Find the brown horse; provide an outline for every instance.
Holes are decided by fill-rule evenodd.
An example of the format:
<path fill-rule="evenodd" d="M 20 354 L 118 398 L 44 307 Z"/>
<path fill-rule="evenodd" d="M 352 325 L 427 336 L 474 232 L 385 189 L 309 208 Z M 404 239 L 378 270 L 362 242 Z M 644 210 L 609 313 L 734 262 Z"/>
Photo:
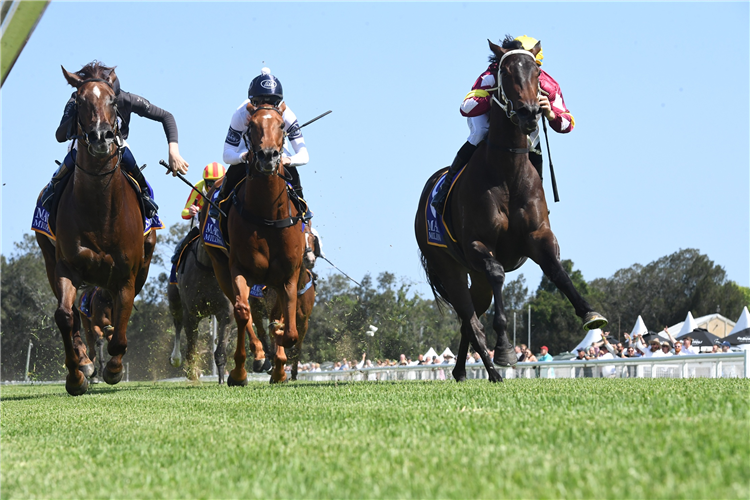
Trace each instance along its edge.
<path fill-rule="evenodd" d="M 494 351 L 494 363 L 504 367 L 515 364 L 516 356 L 506 334 L 507 323 L 502 300 L 502 289 L 506 272 L 519 268 L 529 256 L 567 297 L 584 323 L 584 328 L 599 328 L 608 323 L 606 319 L 594 311 L 576 290 L 560 262 L 558 242 L 550 228 L 547 206 L 541 180 L 528 157 L 527 136 L 536 129 L 540 110 L 537 99 L 539 71 L 532 52 L 523 50 L 519 42 L 505 42 L 502 47 L 489 42 L 491 50 L 499 60 L 498 88 L 494 89 L 488 138 L 480 144 L 453 187 L 446 205 L 445 218 L 453 238 L 455 251 L 450 254 L 447 248 L 428 244 L 426 224 L 427 202 L 430 191 L 445 169 L 437 172 L 429 179 L 421 196 L 415 222 L 416 237 L 422 256 L 422 263 L 433 292 L 452 306 L 461 320 L 461 342 L 453 375 L 458 382 L 466 378 L 465 361 L 469 343 L 481 357 L 491 381 L 503 381 L 490 358 L 483 328 L 477 316 L 487 311 L 494 296 L 494 317 L 493 328 L 498 335 Z"/>
<path fill-rule="evenodd" d="M 283 333 L 274 327 L 276 350 L 271 382 L 285 381 L 284 365 L 287 359 L 283 348 L 292 348 L 299 340 L 296 322 L 297 296 L 303 251 L 305 247 L 302 220 L 287 195 L 287 183 L 281 159 L 284 138 L 282 112 L 279 108 L 265 105 L 255 107 L 249 102 L 247 108 L 250 113 L 249 134 L 252 149 L 248 154 L 252 157 L 243 185 L 239 186 L 228 215 L 227 228 L 230 245 L 228 260 L 222 250 L 207 247 L 219 283 L 224 293 L 233 303 L 238 332 L 248 331 L 251 349 L 255 358 L 253 371 L 260 371 L 265 360 L 264 348 L 252 330 L 252 316 L 248 300 L 251 287 L 255 284 L 264 284 L 278 293 L 281 311 L 280 318 Z M 227 385 L 247 385 L 245 335 L 239 335 L 234 356 L 235 367 L 228 376 Z M 205 221 L 208 210 L 207 204 L 201 212 L 201 220 Z"/>
<path fill-rule="evenodd" d="M 84 283 L 98 285 L 112 297 L 113 308 L 111 318 L 114 331 L 108 345 L 108 353 L 112 356 L 101 375 L 108 384 L 117 384 L 123 377 L 122 358 L 127 348 L 126 330 L 135 297 L 145 283 L 156 240 L 155 230 L 145 235 L 139 199 L 120 167 L 122 151 L 117 121 L 115 92 L 112 88 L 116 73 L 94 66 L 91 74 L 71 73 L 62 68 L 65 77 L 69 84 L 77 89 L 78 122 L 77 126 L 78 152 L 74 172 L 61 197 L 56 219 L 56 242 L 37 232 L 36 238 L 44 257 L 49 282 L 58 300 L 55 320 L 61 332 L 65 350 L 65 363 L 68 370 L 66 389 L 70 395 L 84 394 L 88 387 L 88 381 L 78 367 L 88 360 L 85 346 L 80 337 L 80 318 L 74 303 L 78 287 Z"/>

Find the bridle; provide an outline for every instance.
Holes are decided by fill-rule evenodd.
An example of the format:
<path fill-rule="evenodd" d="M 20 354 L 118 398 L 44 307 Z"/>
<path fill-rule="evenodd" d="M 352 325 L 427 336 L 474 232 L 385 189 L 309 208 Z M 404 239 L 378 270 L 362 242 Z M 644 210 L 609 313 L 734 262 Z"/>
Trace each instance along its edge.
<path fill-rule="evenodd" d="M 278 175 L 278 167 L 281 161 L 281 153 L 275 164 L 271 174 L 267 174 L 259 169 L 259 162 L 260 164 L 259 156 L 262 155 L 262 150 L 258 147 L 256 150 L 249 136 L 249 128 L 243 135 L 243 139 L 245 143 L 247 150 L 252 153 L 253 157 L 252 162 L 250 166 L 254 167 L 257 172 L 264 175 Z M 260 105 L 252 111 L 251 116 L 261 110 L 270 110 L 274 111 L 283 117 L 282 113 L 278 107 L 271 105 Z"/>
<path fill-rule="evenodd" d="M 122 158 L 122 152 L 124 148 L 124 142 L 118 125 L 117 114 L 117 101 L 116 96 L 113 105 L 115 119 L 113 129 L 115 137 L 114 142 L 116 147 L 115 151 L 102 162 L 102 165 L 106 165 L 111 159 L 117 156 L 117 161 L 112 168 L 102 172 L 93 173 L 81 168 L 76 159 L 75 166 L 84 173 L 91 176 L 104 176 L 113 173 L 120 165 Z M 91 145 L 87 135 L 83 131 L 85 130 L 80 120 L 80 114 L 76 113 L 77 128 L 80 130 L 81 134 L 77 134 L 70 137 L 70 139 L 74 139 L 85 145 L 89 155 L 96 157 L 91 150 Z M 83 81 L 78 88 L 78 91 L 85 84 L 99 82 L 104 83 L 114 91 L 113 87 L 107 80 L 99 78 L 91 78 Z M 78 109 L 78 97 L 76 97 L 76 106 Z"/>
<path fill-rule="evenodd" d="M 523 49 L 515 49 L 507 52 L 503 55 L 498 64 L 498 72 L 497 76 L 498 86 L 487 90 L 488 92 L 491 91 L 499 90 L 500 100 L 497 96 L 498 93 L 493 93 L 492 100 L 499 105 L 509 119 L 516 125 L 518 119 L 514 120 L 517 114 L 513 107 L 513 103 L 507 96 L 504 90 L 501 74 L 502 62 L 508 57 L 512 55 L 519 54 L 525 55 L 535 59 L 534 55 L 528 51 Z M 541 89 L 537 90 L 539 94 Z"/>

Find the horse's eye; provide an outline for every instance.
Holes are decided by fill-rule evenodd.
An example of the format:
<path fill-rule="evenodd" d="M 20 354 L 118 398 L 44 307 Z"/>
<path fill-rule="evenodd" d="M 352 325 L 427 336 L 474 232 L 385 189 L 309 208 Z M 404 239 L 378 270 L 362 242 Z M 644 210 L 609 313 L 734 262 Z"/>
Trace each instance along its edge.
<path fill-rule="evenodd" d="M 283 123 L 280 124 L 280 129 L 284 130 L 283 129 L 285 128 L 285 124 Z"/>

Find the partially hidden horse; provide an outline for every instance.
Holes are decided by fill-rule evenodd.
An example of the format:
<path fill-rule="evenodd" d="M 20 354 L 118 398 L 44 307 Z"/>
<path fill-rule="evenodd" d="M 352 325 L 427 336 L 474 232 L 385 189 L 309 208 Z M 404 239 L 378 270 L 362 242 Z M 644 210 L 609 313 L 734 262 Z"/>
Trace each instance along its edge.
<path fill-rule="evenodd" d="M 256 107 L 250 103 L 246 106 L 250 116 L 248 135 L 250 146 L 247 176 L 234 191 L 234 198 L 228 212 L 227 231 L 230 245 L 228 258 L 222 249 L 207 247 L 221 289 L 232 302 L 238 332 L 248 331 L 250 346 L 254 356 L 253 371 L 261 372 L 266 358 L 262 344 L 253 331 L 251 309 L 248 301 L 251 287 L 256 284 L 263 284 L 277 292 L 280 310 L 279 324 L 273 325 L 276 352 L 270 382 L 281 382 L 287 380 L 284 368 L 287 359 L 284 349 L 294 347 L 299 341 L 297 326 L 297 294 L 300 287 L 300 272 L 305 245 L 301 215 L 289 199 L 283 165 L 281 160 L 284 140 L 282 110 L 273 106 L 263 105 Z M 235 366 L 226 379 L 229 386 L 247 385 L 247 375 L 245 364 L 247 357 L 245 335 L 238 335 L 237 346 L 234 354 Z M 208 212 L 208 203 L 201 210 L 201 220 L 203 225 Z"/>
<path fill-rule="evenodd" d="M 44 257 L 48 279 L 58 301 L 54 319 L 62 335 L 67 370 L 66 389 L 72 396 L 87 392 L 88 380 L 79 367 L 91 363 L 80 335 L 80 318 L 75 303 L 77 288 L 84 283 L 100 286 L 112 299 L 112 336 L 106 348 L 111 357 L 103 371 L 102 378 L 109 384 L 117 384 L 123 377 L 122 358 L 127 348 L 126 330 L 135 297 L 145 283 L 156 242 L 156 233 L 152 229 L 145 234 L 140 202 L 121 168 L 122 141 L 118 128 L 115 92 L 112 87 L 116 76 L 114 71 L 106 71 L 96 65 L 90 74 L 71 73 L 62 68 L 65 80 L 77 90 L 78 121 L 77 126 L 78 153 L 72 177 L 62 192 L 55 221 L 56 241 L 37 232 L 36 238 Z"/>
<path fill-rule="evenodd" d="M 301 352 L 301 346 L 308 329 L 310 316 L 314 305 L 315 297 L 315 276 L 312 270 L 317 259 L 321 254 L 319 240 L 308 222 L 305 226 L 305 250 L 303 256 L 303 267 L 299 277 L 301 284 L 298 292 L 297 313 L 297 327 L 299 338 L 288 357 L 288 361 L 291 365 L 291 380 L 297 380 L 298 363 Z M 254 326 L 268 356 L 272 357 L 276 350 L 268 341 L 267 328 L 268 324 L 278 324 L 280 316 L 280 304 L 277 293 L 272 289 L 266 288 L 263 298 L 251 297 L 250 302 Z"/>
<path fill-rule="evenodd" d="M 215 316 L 217 320 L 217 342 L 214 358 L 217 367 L 219 384 L 223 384 L 226 364 L 226 346 L 228 339 L 228 329 L 232 316 L 232 305 L 219 286 L 214 272 L 211 260 L 199 235 L 194 239 L 189 242 L 182 251 L 177 274 L 177 283 L 168 284 L 168 297 L 169 309 L 174 321 L 175 331 L 174 347 L 170 359 L 171 364 L 176 367 L 181 366 L 183 362 L 180 350 L 180 333 L 184 329 L 187 342 L 185 365 L 186 376 L 194 381 L 201 375 L 196 363 L 196 344 L 199 324 L 202 319 Z"/>
<path fill-rule="evenodd" d="M 83 287 L 78 309 L 82 326 L 84 330 L 89 351 L 94 353 L 93 359 L 90 355 L 89 357 L 93 363 L 80 366 L 81 371 L 93 382 L 98 382 L 98 376 L 103 373 L 105 366 L 105 342 L 111 339 L 113 331 L 111 324 L 112 302 L 111 298 L 103 289 L 89 285 Z"/>
<path fill-rule="evenodd" d="M 516 356 L 506 334 L 507 322 L 502 299 L 502 290 L 506 272 L 518 269 L 529 257 L 538 264 L 546 275 L 567 297 L 587 329 L 602 328 L 608 321 L 590 306 L 576 290 L 560 262 L 558 242 L 550 228 L 547 206 L 541 180 L 528 157 L 527 135 L 536 130 L 540 111 L 538 100 L 540 70 L 536 64 L 533 51 L 523 50 L 519 43 L 507 41 L 501 46 L 489 42 L 490 49 L 499 60 L 498 88 L 492 90 L 489 136 L 479 146 L 451 189 L 444 214 L 446 226 L 446 245 L 428 244 L 427 211 L 434 210 L 428 203 L 430 193 L 445 169 L 441 169 L 430 177 L 421 195 L 415 221 L 416 236 L 426 276 L 436 298 L 451 304 L 461 321 L 461 340 L 453 375 L 458 382 L 466 379 L 465 361 L 469 344 L 478 352 L 492 382 L 503 380 L 493 364 L 510 367 L 516 363 Z M 493 328 L 497 334 L 494 359 L 490 359 L 485 333 L 478 317 L 488 310 L 494 296 Z"/>

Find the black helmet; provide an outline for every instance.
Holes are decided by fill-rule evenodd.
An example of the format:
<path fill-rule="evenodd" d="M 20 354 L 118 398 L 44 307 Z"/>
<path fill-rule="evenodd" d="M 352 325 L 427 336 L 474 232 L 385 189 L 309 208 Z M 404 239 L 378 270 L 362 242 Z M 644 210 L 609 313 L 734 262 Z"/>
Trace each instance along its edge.
<path fill-rule="evenodd" d="M 262 74 L 253 79 L 249 87 L 248 94 L 249 99 L 264 97 L 271 97 L 275 98 L 273 104 L 278 105 L 283 99 L 283 91 L 281 83 L 277 78 L 270 74 L 270 69 L 266 68 L 263 68 L 261 73 Z"/>

